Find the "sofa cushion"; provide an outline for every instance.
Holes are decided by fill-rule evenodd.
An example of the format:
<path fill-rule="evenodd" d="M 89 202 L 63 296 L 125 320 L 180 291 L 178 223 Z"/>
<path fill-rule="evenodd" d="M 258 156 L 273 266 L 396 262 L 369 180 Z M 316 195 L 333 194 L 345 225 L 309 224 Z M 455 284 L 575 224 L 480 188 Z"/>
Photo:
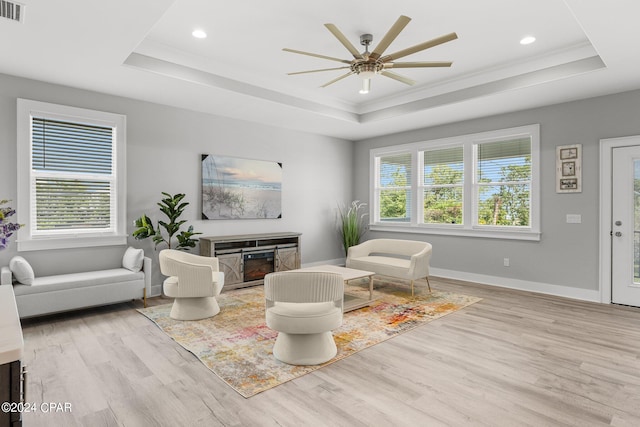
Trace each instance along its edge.
<path fill-rule="evenodd" d="M 380 256 L 365 256 L 363 257 L 351 258 L 349 262 L 349 268 L 371 271 L 375 272 L 376 274 L 394 277 L 410 279 L 409 274 L 409 270 L 411 261 L 407 259 L 403 259 L 394 257 Z"/>
<path fill-rule="evenodd" d="M 19 283 L 26 285 L 32 285 L 35 277 L 34 272 L 32 268 L 28 262 L 23 257 L 19 256 L 15 256 L 10 260 L 9 267 L 13 275 Z"/>
<path fill-rule="evenodd" d="M 368 247 L 370 253 L 368 254 L 379 253 L 407 256 L 411 256 L 422 251 L 428 246 L 428 243 L 419 241 L 392 239 L 375 239 L 364 242 L 370 245 Z"/>
<path fill-rule="evenodd" d="M 144 272 L 133 272 L 124 268 L 113 269 L 87 272 L 57 275 L 35 278 L 30 286 L 14 286 L 14 291 L 16 296 L 83 287 L 88 287 L 106 284 L 134 281 L 138 280 L 144 281 Z"/>
<path fill-rule="evenodd" d="M 141 249 L 136 249 L 132 247 L 128 247 L 123 255 L 122 266 L 127 269 L 133 272 L 140 272 L 143 266 L 144 256 L 144 251 Z"/>

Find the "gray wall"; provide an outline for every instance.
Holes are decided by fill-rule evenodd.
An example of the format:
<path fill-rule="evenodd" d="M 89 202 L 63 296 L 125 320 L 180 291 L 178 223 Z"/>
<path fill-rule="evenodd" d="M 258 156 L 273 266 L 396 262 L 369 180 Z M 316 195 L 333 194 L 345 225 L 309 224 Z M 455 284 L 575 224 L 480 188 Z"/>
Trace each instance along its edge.
<path fill-rule="evenodd" d="M 356 142 L 354 169 L 354 198 L 364 201 L 369 200 L 369 150 L 373 148 L 461 135 L 538 123 L 541 130 L 541 223 L 542 237 L 540 242 L 530 242 L 481 238 L 381 232 L 371 232 L 367 238 L 385 237 L 404 238 L 427 241 L 433 243 L 432 267 L 462 272 L 509 278 L 547 284 L 594 290 L 598 290 L 599 200 L 599 139 L 640 134 L 640 90 L 613 95 L 517 112 L 364 140 Z M 555 189 L 555 146 L 583 143 L 583 192 L 575 194 L 556 194 Z M 566 214 L 582 214 L 582 224 L 566 224 Z M 504 257 L 510 258 L 510 267 L 503 267 Z"/>
<path fill-rule="evenodd" d="M 353 142 L 292 131 L 144 102 L 14 77 L 0 74 L 0 198 L 16 200 L 16 98 L 24 98 L 123 114 L 127 115 L 127 226 L 129 235 L 133 230 L 133 220 L 146 212 L 153 220 L 164 219 L 156 205 L 163 191 L 170 193 L 183 192 L 190 203 L 184 216 L 195 229 L 205 235 L 221 235 L 285 231 L 302 232 L 302 263 L 310 263 L 343 258 L 335 227 L 336 208 L 339 203 L 349 203 L 352 198 L 352 184 Z M 200 175 L 200 157 L 201 153 L 283 162 L 282 219 L 205 221 L 199 219 Z M 36 276 L 104 268 L 118 263 L 125 247 L 108 247 L 71 250 L 36 251 L 19 253 L 32 263 Z M 129 238 L 129 244 L 145 249 L 145 253 L 158 261 L 150 240 L 139 241 Z M 0 251 L 0 265 L 6 265 L 16 252 L 15 240 L 8 249 Z M 160 284 L 160 277 L 156 270 L 153 284 Z"/>
<path fill-rule="evenodd" d="M 0 75 L 0 198 L 16 199 L 16 101 L 18 97 L 126 114 L 128 122 L 128 195 L 128 233 L 132 231 L 132 221 L 143 213 L 159 219 L 156 203 L 162 192 L 185 192 L 190 205 L 185 216 L 197 230 L 209 235 L 280 231 L 297 231 L 303 233 L 302 263 L 311 263 L 341 258 L 342 252 L 335 231 L 335 207 L 355 199 L 369 201 L 369 152 L 371 148 L 473 133 L 537 123 L 541 124 L 542 219 L 542 240 L 537 242 L 376 232 L 367 237 L 393 237 L 425 240 L 434 244 L 432 266 L 436 268 L 592 290 L 598 289 L 598 147 L 599 139 L 640 134 L 640 91 L 630 92 L 468 121 L 359 141 L 354 144 L 343 140 L 281 129 L 9 76 Z M 205 221 L 198 220 L 199 196 L 199 156 L 206 153 L 283 162 L 283 218 L 278 220 Z M 124 247 L 110 247 L 72 250 L 40 251 L 20 253 L 32 262 L 37 275 L 89 270 L 117 264 Z M 583 192 L 578 194 L 555 194 L 555 146 L 583 143 Z M 129 239 L 132 246 L 144 248 L 147 255 L 157 258 L 150 242 Z M 0 265 L 6 265 L 17 250 L 13 243 L 9 248 L 0 252 Z M 582 214 L 582 224 L 566 224 L 565 214 Z M 510 257 L 511 267 L 503 267 L 502 259 Z M 156 271 L 154 285 L 161 280 Z"/>

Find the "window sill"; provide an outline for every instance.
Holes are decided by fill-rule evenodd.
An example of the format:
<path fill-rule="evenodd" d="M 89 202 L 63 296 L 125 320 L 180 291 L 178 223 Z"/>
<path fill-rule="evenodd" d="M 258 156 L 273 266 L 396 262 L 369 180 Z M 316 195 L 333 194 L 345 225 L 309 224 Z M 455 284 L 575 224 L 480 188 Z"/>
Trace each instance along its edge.
<path fill-rule="evenodd" d="M 62 249 L 76 248 L 125 245 L 127 244 L 127 235 L 111 235 L 109 236 L 89 236 L 77 237 L 55 238 L 40 238 L 28 240 L 17 240 L 17 248 L 18 252 L 43 250 Z"/>
<path fill-rule="evenodd" d="M 372 231 L 424 234 L 453 236 L 464 237 L 485 238 L 532 241 L 540 241 L 542 233 L 533 231 L 508 230 L 490 229 L 492 230 L 480 229 L 433 227 L 429 227 L 405 224 L 371 224 L 368 228 Z"/>

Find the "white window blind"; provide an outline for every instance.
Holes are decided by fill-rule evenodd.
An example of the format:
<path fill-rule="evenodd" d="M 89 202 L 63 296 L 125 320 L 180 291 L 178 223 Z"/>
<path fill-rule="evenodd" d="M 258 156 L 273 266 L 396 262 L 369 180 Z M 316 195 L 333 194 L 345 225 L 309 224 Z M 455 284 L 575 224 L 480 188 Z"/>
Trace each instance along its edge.
<path fill-rule="evenodd" d="M 100 230 L 112 230 L 112 189 L 114 178 L 113 169 L 113 128 L 32 117 L 32 133 L 33 203 L 35 207 L 33 214 L 34 233 L 47 230 L 80 230 L 85 229 Z"/>

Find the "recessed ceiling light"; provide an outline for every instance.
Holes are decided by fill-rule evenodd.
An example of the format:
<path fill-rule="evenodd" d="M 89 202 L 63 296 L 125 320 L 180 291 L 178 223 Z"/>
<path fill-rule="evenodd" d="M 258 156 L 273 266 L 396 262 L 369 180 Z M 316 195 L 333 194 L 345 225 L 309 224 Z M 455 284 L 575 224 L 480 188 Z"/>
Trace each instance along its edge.
<path fill-rule="evenodd" d="M 200 29 L 196 29 L 192 32 L 192 36 L 196 38 L 203 39 L 207 37 L 207 36 L 206 32 Z"/>
<path fill-rule="evenodd" d="M 525 45 L 527 45 L 535 42 L 536 40 L 537 39 L 533 36 L 526 36 L 520 40 L 520 44 Z"/>

